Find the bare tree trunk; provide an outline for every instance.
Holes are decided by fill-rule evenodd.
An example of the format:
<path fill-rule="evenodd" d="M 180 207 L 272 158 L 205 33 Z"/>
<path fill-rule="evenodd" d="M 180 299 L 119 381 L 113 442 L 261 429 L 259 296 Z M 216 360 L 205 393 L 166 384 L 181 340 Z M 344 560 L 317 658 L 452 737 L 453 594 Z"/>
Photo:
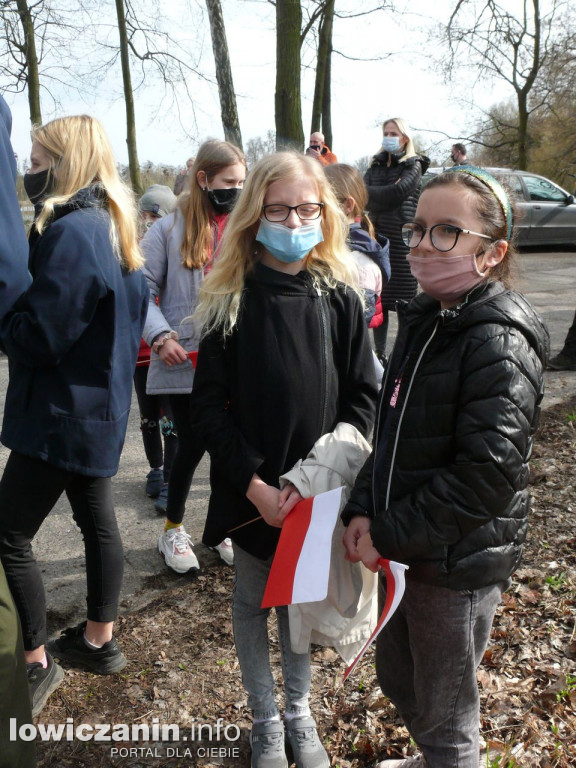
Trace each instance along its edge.
<path fill-rule="evenodd" d="M 325 142 L 332 150 L 333 146 L 332 124 L 331 117 L 331 58 L 329 58 L 327 62 L 325 77 L 324 93 L 322 109 L 322 131 L 325 137 Z"/>
<path fill-rule="evenodd" d="M 541 59 L 541 37 L 542 25 L 539 0 L 532 0 L 534 15 L 534 30 L 531 67 L 526 77 L 523 87 L 517 90 L 518 118 L 518 168 L 525 171 L 528 167 L 529 155 L 529 120 L 528 97 L 531 93 L 542 64 Z"/>
<path fill-rule="evenodd" d="M 126 139 L 128 152 L 130 179 L 135 194 L 142 194 L 143 190 L 141 180 L 137 149 L 135 112 L 130 67 L 127 32 L 124 5 L 124 0 L 115 0 L 120 41 L 120 50 L 126 111 L 127 133 Z"/>
<path fill-rule="evenodd" d="M 325 80 L 324 84 L 322 106 L 322 131 L 325 137 L 325 142 L 329 147 L 333 148 L 333 142 L 331 112 L 331 60 L 333 47 L 332 42 L 333 22 L 334 16 L 335 0 L 328 0 L 321 32 L 326 41 L 325 45 L 326 50 Z"/>
<path fill-rule="evenodd" d="M 301 59 L 300 55 L 302 14 L 299 0 L 283 0 L 276 3 L 276 50 L 277 58 L 275 106 L 276 144 L 277 149 L 292 147 L 301 151 L 304 143 L 304 137 L 301 114 L 301 100 L 300 75 Z"/>
<path fill-rule="evenodd" d="M 206 0 L 210 23 L 212 46 L 215 61 L 221 111 L 221 116 L 226 140 L 242 149 L 242 141 L 228 48 L 225 28 L 220 0 Z"/>
<path fill-rule="evenodd" d="M 331 147 L 332 139 L 331 132 L 330 97 L 331 93 L 330 84 L 331 70 L 332 34 L 335 0 L 326 0 L 322 13 L 319 26 L 319 35 L 317 61 L 315 77 L 315 86 L 312 111 L 311 132 L 320 131 L 324 133 L 326 143 Z"/>
<path fill-rule="evenodd" d="M 33 126 L 42 124 L 39 89 L 40 85 L 39 80 L 38 61 L 36 49 L 34 24 L 32 16 L 26 0 L 17 0 L 17 6 L 21 24 L 23 29 L 25 42 L 25 49 L 24 53 L 26 61 L 27 71 L 27 89 L 29 106 L 30 120 Z"/>

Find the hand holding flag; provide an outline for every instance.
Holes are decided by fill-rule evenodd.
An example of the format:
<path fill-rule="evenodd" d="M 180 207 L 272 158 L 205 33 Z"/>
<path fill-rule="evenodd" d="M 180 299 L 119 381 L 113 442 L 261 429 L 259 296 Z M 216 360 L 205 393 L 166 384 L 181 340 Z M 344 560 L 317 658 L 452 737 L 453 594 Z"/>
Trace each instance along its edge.
<path fill-rule="evenodd" d="M 333 533 L 340 507 L 342 488 L 339 488 L 305 499 L 298 503 L 285 519 L 268 579 L 261 608 L 324 600 L 327 594 L 330 563 L 331 543 Z"/>
<path fill-rule="evenodd" d="M 372 634 L 365 644 L 356 658 L 346 670 L 343 677 L 344 682 L 355 668 L 365 653 L 392 616 L 397 608 L 402 598 L 405 588 L 405 572 L 408 567 L 400 563 L 382 558 L 378 561 L 380 568 L 384 571 L 386 580 L 386 598 L 384 607 L 379 620 Z"/>

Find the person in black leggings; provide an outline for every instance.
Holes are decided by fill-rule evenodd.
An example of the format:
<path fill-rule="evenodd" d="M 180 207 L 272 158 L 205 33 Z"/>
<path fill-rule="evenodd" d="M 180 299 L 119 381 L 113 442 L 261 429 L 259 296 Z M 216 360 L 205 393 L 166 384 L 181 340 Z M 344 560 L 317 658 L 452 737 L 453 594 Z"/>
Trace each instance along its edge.
<path fill-rule="evenodd" d="M 57 686 L 63 675 L 53 656 L 104 675 L 121 670 L 127 662 L 112 634 L 122 582 L 123 552 L 112 500 L 111 477 L 116 474 L 125 437 L 132 394 L 132 379 L 148 302 L 148 289 L 140 268 L 143 262 L 137 243 L 135 200 L 119 176 L 111 148 L 100 122 L 90 116 L 82 115 L 57 119 L 34 129 L 30 172 L 24 176 L 24 185 L 37 213 L 29 236 L 29 268 L 33 281 L 0 323 L 0 344 L 9 357 L 10 373 L 1 436 L 2 443 L 11 450 L 0 484 L 0 557 L 21 621 L 31 698 L 36 711 L 47 695 L 45 684 L 50 678 Z M 87 592 L 87 621 L 64 632 L 62 637 L 47 644 L 45 598 L 41 575 L 31 548 L 31 541 L 63 492 L 69 499 L 74 520 L 83 534 L 86 560 Z"/>

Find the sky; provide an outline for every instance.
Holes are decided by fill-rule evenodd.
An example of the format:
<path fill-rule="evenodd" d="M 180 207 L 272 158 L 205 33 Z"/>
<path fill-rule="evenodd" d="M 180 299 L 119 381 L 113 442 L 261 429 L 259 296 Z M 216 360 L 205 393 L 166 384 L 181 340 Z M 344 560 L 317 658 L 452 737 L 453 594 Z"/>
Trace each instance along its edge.
<path fill-rule="evenodd" d="M 430 57 L 436 44 L 426 38 L 435 21 L 429 17 L 430 12 L 445 20 L 454 0 L 411 0 L 401 15 L 381 11 L 356 18 L 335 21 L 332 84 L 333 149 L 340 161 L 352 163 L 362 157 L 374 154 L 381 142 L 381 121 L 394 115 L 406 118 L 426 148 L 436 142 L 432 155 L 437 162 L 448 161 L 451 143 L 464 139 L 474 124 L 475 109 L 486 108 L 509 95 L 504 90 L 495 88 L 493 84 L 476 85 L 472 92 L 462 84 L 469 82 L 469 74 L 455 87 L 446 86 Z M 273 6 L 265 0 L 222 0 L 243 142 L 274 129 L 275 39 Z M 185 98 L 180 98 L 178 111 L 166 101 L 159 111 L 162 95 L 161 87 L 148 85 L 135 91 L 138 151 L 140 162 L 181 166 L 203 140 L 210 137 L 223 138 L 217 86 L 193 77 L 187 82 L 195 103 L 194 113 Z M 125 115 L 119 74 L 102 79 L 98 95 L 82 102 L 73 92 L 61 95 L 63 109 L 51 113 L 50 103 L 42 102 L 44 121 L 62 114 L 88 113 L 100 117 L 109 135 L 118 162 L 127 163 L 125 136 Z M 199 25 L 197 15 L 189 28 L 177 15 L 171 29 L 191 41 L 203 71 L 214 77 L 214 64 L 206 15 Z M 30 153 L 28 105 L 25 94 L 5 96 L 13 111 L 13 145 L 21 163 Z M 302 74 L 302 103 L 304 132 L 308 138 L 314 83 L 313 69 L 305 67 Z M 373 0 L 337 0 L 336 7 L 348 12 L 377 5 Z M 178 121 L 186 126 L 191 136 L 186 136 Z M 403 0 L 398 0 L 396 7 L 401 8 Z"/>

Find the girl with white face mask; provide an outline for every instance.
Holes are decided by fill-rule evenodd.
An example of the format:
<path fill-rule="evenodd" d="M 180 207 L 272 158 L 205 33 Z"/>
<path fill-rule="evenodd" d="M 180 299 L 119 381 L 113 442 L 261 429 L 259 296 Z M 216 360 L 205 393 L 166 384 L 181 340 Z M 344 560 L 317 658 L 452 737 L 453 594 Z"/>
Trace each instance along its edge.
<path fill-rule="evenodd" d="M 244 191 L 230 218 L 215 267 L 202 286 L 197 320 L 203 327 L 192 399 L 192 416 L 211 456 L 211 494 L 203 542 L 211 547 L 225 536 L 232 537 L 236 575 L 233 602 L 234 637 L 249 706 L 253 711 L 251 768 L 288 768 L 284 737 L 290 742 L 298 768 L 327 768 L 330 764 L 309 709 L 310 681 L 310 654 L 292 652 L 287 605 L 277 609 L 286 703 L 283 724 L 275 697 L 275 684 L 269 661 L 267 620 L 269 609 L 261 609 L 262 597 L 284 519 L 301 497 L 291 482 L 280 491 L 280 476 L 306 457 L 320 437 L 333 433 L 338 423 L 345 423 L 363 440 L 371 429 L 376 391 L 376 380 L 355 270 L 344 242 L 345 222 L 319 162 L 295 153 L 280 153 L 261 159 L 250 172 Z"/>
<path fill-rule="evenodd" d="M 402 225 L 413 218 L 418 200 L 422 175 L 429 166 L 429 158 L 417 154 L 406 121 L 401 118 L 391 118 L 383 123 L 382 147 L 374 156 L 364 178 L 368 191 L 367 209 L 375 229 L 377 239 L 384 245 L 384 237 L 390 242 L 390 254 L 391 276 L 381 295 L 383 322 L 378 328 L 374 328 L 374 341 L 376 354 L 381 360 L 385 359 L 388 324 L 388 312 L 394 311 L 397 300 L 409 300 L 416 295 L 417 285 L 406 260 L 408 250 L 401 236 Z"/>
<path fill-rule="evenodd" d="M 476 672 L 486 648 L 496 607 L 520 561 L 527 528 L 529 461 L 543 393 L 543 373 L 548 353 L 549 335 L 541 319 L 524 297 L 509 288 L 513 238 L 513 211 L 504 188 L 491 175 L 473 166 L 462 166 L 434 178 L 422 193 L 414 219 L 403 227 L 410 265 L 424 292 L 399 309 L 399 329 L 385 379 L 371 457 L 359 474 L 342 518 L 348 526 L 344 540 L 349 558 L 375 570 L 379 556 L 408 564 L 405 595 L 396 613 L 377 638 L 376 669 L 381 688 L 397 707 L 420 753 L 401 760 L 383 760 L 377 767 L 477 768 L 479 761 L 479 699 Z"/>

